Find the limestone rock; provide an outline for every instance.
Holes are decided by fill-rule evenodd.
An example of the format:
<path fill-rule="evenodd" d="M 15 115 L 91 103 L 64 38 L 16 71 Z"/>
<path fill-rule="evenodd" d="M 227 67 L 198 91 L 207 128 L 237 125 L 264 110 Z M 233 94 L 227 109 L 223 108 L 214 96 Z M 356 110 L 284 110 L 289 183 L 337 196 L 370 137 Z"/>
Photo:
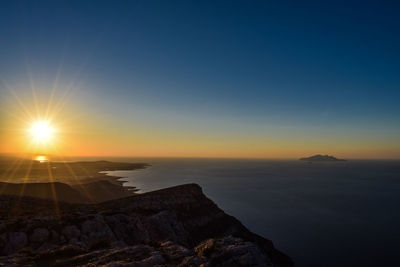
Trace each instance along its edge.
<path fill-rule="evenodd" d="M 80 230 L 74 225 L 69 225 L 63 228 L 62 233 L 68 240 L 74 239 L 72 238 L 78 239 L 81 234 Z"/>
<path fill-rule="evenodd" d="M 98 215 L 95 215 L 93 219 L 88 220 L 84 221 L 81 225 L 81 232 L 82 236 L 81 238 L 82 242 L 86 244 L 89 248 L 98 242 L 106 241 L 109 242 L 114 242 L 116 239 L 112 231 L 108 225 L 105 222 L 102 216 Z"/>
<path fill-rule="evenodd" d="M 26 233 L 22 232 L 10 232 L 9 235 L 8 241 L 14 251 L 25 247 L 27 245 L 28 241 Z"/>
<path fill-rule="evenodd" d="M 49 232 L 46 228 L 36 228 L 30 236 L 29 239 L 32 242 L 41 243 L 45 241 L 46 241 L 49 236 L 50 233 Z"/>

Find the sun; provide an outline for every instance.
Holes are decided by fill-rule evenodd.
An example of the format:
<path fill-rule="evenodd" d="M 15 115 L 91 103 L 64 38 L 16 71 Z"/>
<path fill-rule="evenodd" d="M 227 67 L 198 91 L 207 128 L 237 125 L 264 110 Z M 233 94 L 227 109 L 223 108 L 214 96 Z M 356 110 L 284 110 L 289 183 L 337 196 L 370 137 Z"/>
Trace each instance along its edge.
<path fill-rule="evenodd" d="M 45 144 L 50 142 L 53 138 L 55 130 L 54 128 L 49 121 L 44 120 L 40 120 L 32 123 L 29 129 L 29 133 L 30 133 L 32 138 L 35 143 Z"/>

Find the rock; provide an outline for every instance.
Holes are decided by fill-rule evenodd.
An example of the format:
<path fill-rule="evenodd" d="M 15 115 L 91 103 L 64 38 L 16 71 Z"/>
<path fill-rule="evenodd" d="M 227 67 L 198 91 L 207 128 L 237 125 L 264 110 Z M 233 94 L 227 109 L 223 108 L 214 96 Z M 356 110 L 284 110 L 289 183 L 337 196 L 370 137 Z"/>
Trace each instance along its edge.
<path fill-rule="evenodd" d="M 199 245 L 194 249 L 198 256 L 207 258 L 205 259 L 212 264 L 219 264 L 223 266 L 272 266 L 271 260 L 264 255 L 256 245 L 250 242 L 246 242 L 241 239 L 230 236 L 219 239 L 211 239 L 206 241 Z"/>
<path fill-rule="evenodd" d="M 64 255 L 68 252 L 72 256 L 66 259 L 57 260 L 57 264 L 61 266 L 75 266 L 79 265 L 90 266 L 130 266 L 141 267 L 164 266 L 204 266 L 272 266 L 263 253 L 259 250 L 255 244 L 243 240 L 239 238 L 227 237 L 207 240 L 193 249 L 183 247 L 171 242 L 165 242 L 158 245 L 151 246 L 147 245 L 139 245 L 123 248 L 111 248 L 98 251 L 88 252 L 75 247 L 68 248 L 63 247 L 58 250 L 49 251 L 47 255 L 57 258 L 57 255 Z M 50 258 L 45 254 L 41 254 L 42 258 Z"/>
<path fill-rule="evenodd" d="M 203 266 L 204 267 L 207 261 L 207 260 L 205 257 L 197 256 L 198 255 L 194 256 L 185 257 L 182 261 L 178 266 L 181 267 L 201 266 Z"/>
<path fill-rule="evenodd" d="M 9 234 L 8 241 L 11 246 L 13 249 L 15 251 L 25 247 L 28 243 L 28 239 L 26 233 L 22 232 L 12 232 L 10 233 Z"/>
<path fill-rule="evenodd" d="M 64 227 L 62 231 L 62 234 L 69 240 L 74 238 L 78 239 L 81 234 L 80 230 L 74 225 L 69 225 L 65 227 Z"/>
<path fill-rule="evenodd" d="M 179 262 L 184 258 L 193 255 L 193 251 L 189 249 L 179 245 L 172 243 L 174 242 L 169 241 L 167 242 L 161 243 L 161 245 L 160 250 L 164 253 L 162 254 L 167 255 L 169 261 L 175 262 Z"/>
<path fill-rule="evenodd" d="M 145 229 L 146 229 L 150 239 L 151 240 L 169 241 L 178 242 L 184 244 L 188 244 L 187 238 L 186 238 L 188 234 L 182 224 L 177 218 L 176 214 L 170 211 L 162 211 L 154 215 L 153 215 L 142 221 Z"/>
<path fill-rule="evenodd" d="M 108 225 L 105 222 L 103 217 L 99 215 L 95 215 L 93 219 L 84 221 L 81 225 L 82 241 L 83 242 L 89 247 L 93 246 L 94 245 L 99 242 L 108 242 L 110 243 L 116 241 L 116 239 L 112 231 Z"/>
<path fill-rule="evenodd" d="M 7 233 L 4 233 L 0 235 L 0 255 L 6 255 L 12 252 L 11 250 L 11 246 L 9 244 L 7 240 Z"/>
<path fill-rule="evenodd" d="M 140 261 L 134 263 L 134 266 L 141 267 L 150 267 L 160 265 L 165 263 L 165 261 L 162 255 L 158 252 L 154 253 L 149 257 Z"/>
<path fill-rule="evenodd" d="M 46 241 L 49 236 L 50 233 L 49 232 L 46 228 L 36 228 L 30 236 L 29 239 L 32 242 L 37 243 L 41 243 L 45 241 Z"/>
<path fill-rule="evenodd" d="M 77 245 L 81 246 L 82 245 L 82 241 L 81 243 L 78 238 L 72 237 L 74 238 L 69 239 L 69 242 L 68 243 L 72 245 Z"/>
<path fill-rule="evenodd" d="M 51 230 L 50 241 L 53 243 L 58 243 L 59 239 L 59 235 L 55 230 Z"/>
<path fill-rule="evenodd" d="M 58 248 L 58 246 L 54 244 L 49 243 L 45 243 L 41 245 L 36 251 L 37 252 L 42 252 L 52 250 Z"/>
<path fill-rule="evenodd" d="M 59 239 L 61 243 L 65 243 L 67 241 L 65 237 L 64 236 L 60 236 L 60 239 Z"/>
<path fill-rule="evenodd" d="M 139 243 L 149 239 L 149 237 L 145 227 L 142 222 L 139 216 L 128 216 L 124 214 L 119 213 L 113 215 L 105 216 L 105 221 L 112 231 L 116 239 L 124 242 L 127 244 L 131 245 Z"/>

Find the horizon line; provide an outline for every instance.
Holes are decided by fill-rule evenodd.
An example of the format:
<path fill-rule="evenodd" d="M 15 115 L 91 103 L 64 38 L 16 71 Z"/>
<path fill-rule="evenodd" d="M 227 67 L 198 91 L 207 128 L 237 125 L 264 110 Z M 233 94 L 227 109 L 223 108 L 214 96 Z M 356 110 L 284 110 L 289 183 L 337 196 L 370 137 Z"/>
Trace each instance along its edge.
<path fill-rule="evenodd" d="M 36 155 L 36 156 L 41 155 L 52 157 L 79 158 L 147 158 L 152 159 L 150 158 L 169 159 L 227 159 L 236 160 L 234 159 L 241 160 L 298 160 L 302 157 L 236 157 L 238 156 L 230 157 L 208 156 L 141 156 L 125 155 L 121 156 L 113 155 L 67 155 L 63 156 L 51 154 L 39 153 L 27 153 L 23 154 L 19 153 L 0 153 L 0 156 L 5 155 L 21 157 L 29 155 L 31 156 Z M 338 159 L 353 160 L 386 160 L 393 161 L 400 160 L 400 158 L 368 158 L 348 157 L 343 158 Z M 334 156 L 329 154 L 319 154 L 321 155 L 327 155 Z M 310 156 L 318 155 L 318 154 L 314 154 Z"/>

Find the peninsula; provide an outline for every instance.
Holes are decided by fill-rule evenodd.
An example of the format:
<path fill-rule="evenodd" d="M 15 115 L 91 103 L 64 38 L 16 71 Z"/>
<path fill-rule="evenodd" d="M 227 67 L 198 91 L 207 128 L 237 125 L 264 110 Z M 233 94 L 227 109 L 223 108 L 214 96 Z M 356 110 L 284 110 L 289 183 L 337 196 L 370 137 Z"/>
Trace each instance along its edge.
<path fill-rule="evenodd" d="M 2 156 L 0 159 L 0 195 L 11 195 L 32 197 L 72 203 L 98 203 L 114 199 L 131 196 L 137 191 L 135 187 L 122 186 L 123 182 L 119 180 L 120 177 L 107 175 L 104 171 L 122 170 L 132 170 L 145 168 L 149 165 L 145 163 L 134 163 L 102 161 L 59 162 L 40 162 L 35 160 Z"/>

